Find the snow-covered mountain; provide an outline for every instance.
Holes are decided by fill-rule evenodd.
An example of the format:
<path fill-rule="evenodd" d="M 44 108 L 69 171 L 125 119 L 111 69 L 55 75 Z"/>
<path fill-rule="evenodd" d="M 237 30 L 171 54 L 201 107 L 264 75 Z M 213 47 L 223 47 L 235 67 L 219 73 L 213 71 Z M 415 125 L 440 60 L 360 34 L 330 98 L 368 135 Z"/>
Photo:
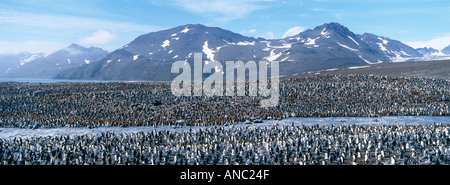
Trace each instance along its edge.
<path fill-rule="evenodd" d="M 450 45 L 441 50 L 442 53 L 448 55 L 450 55 Z"/>
<path fill-rule="evenodd" d="M 422 56 L 424 57 L 416 58 L 416 60 L 428 61 L 433 60 L 440 60 L 449 59 L 450 57 L 450 55 L 448 54 L 443 53 L 443 50 L 439 50 L 429 47 L 425 47 L 423 48 L 419 48 L 415 49 L 420 53 L 424 55 Z"/>
<path fill-rule="evenodd" d="M 268 39 L 248 37 L 216 27 L 209 27 L 198 24 L 188 24 L 169 29 L 142 35 L 98 61 L 59 73 L 55 78 L 70 79 L 122 80 L 170 80 L 178 75 L 170 73 L 172 62 L 183 60 L 192 65 L 193 61 L 193 53 L 198 52 L 203 53 L 203 60 L 209 60 L 221 62 L 241 60 L 245 62 L 250 60 L 259 61 L 280 61 L 280 75 L 287 75 L 310 71 L 314 71 L 347 66 L 356 66 L 388 62 L 396 62 L 410 60 L 414 58 L 423 57 L 421 53 L 401 42 L 384 37 L 366 33 L 362 35 L 357 35 L 344 26 L 337 23 L 329 23 L 302 32 L 297 35 L 281 39 Z"/>
<path fill-rule="evenodd" d="M 349 62 L 353 61 L 356 64 L 371 64 L 384 62 L 388 62 L 390 60 L 382 54 L 377 52 L 376 50 L 366 43 L 357 35 L 352 32 L 347 28 L 337 23 L 329 23 L 317 27 L 311 30 L 307 30 L 297 35 L 283 39 L 285 41 L 291 43 L 292 47 L 289 52 L 285 52 L 278 60 L 282 61 L 286 60 L 297 61 L 301 61 L 310 60 L 311 62 L 315 61 L 317 57 L 322 58 L 325 60 L 334 61 L 340 60 L 341 62 L 336 63 L 341 63 L 345 61 Z"/>
<path fill-rule="evenodd" d="M 446 50 L 445 48 L 442 50 L 438 50 L 431 47 L 417 48 L 416 50 L 423 55 L 423 57 L 415 58 L 415 60 L 420 61 L 424 61 L 439 60 L 443 60 L 450 59 L 450 45 Z"/>
<path fill-rule="evenodd" d="M 253 49 L 243 49 L 242 46 L 250 46 L 260 41 L 252 37 L 246 37 L 230 31 L 214 27 L 207 27 L 203 25 L 195 24 L 189 24 L 170 29 L 141 35 L 131 42 L 118 49 L 99 61 L 94 63 L 60 73 L 56 78 L 82 79 L 117 80 L 168 80 L 176 76 L 170 73 L 171 66 L 174 61 L 183 60 L 193 62 L 193 53 L 198 52 L 203 53 L 203 58 L 216 61 L 231 60 L 246 60 L 254 57 L 247 53 L 253 53 Z"/>
<path fill-rule="evenodd" d="M 422 48 L 417 48 L 416 50 L 423 55 L 429 55 L 436 54 L 440 53 L 440 51 L 431 47 L 424 47 Z"/>
<path fill-rule="evenodd" d="M 196 25 L 188 24 L 171 29 L 157 32 L 154 32 L 140 36 L 130 43 L 117 51 L 129 53 L 131 54 L 129 58 L 123 58 L 123 60 L 132 59 L 134 62 L 140 58 L 162 61 L 170 61 L 186 59 L 192 57 L 192 52 L 203 52 L 209 60 L 223 60 L 228 57 L 217 55 L 214 55 L 218 53 L 223 53 L 227 56 L 231 55 L 233 59 L 241 58 L 243 59 L 247 59 L 243 53 L 238 54 L 238 55 L 230 53 L 230 54 L 223 48 L 228 46 L 253 44 L 259 41 L 252 37 L 246 37 L 230 31 L 215 27 L 207 27 L 203 25 L 197 24 Z M 108 56 L 105 60 L 113 60 L 116 58 L 111 58 Z"/>
<path fill-rule="evenodd" d="M 1 54 L 0 57 L 0 76 L 2 76 L 7 74 L 15 70 L 16 70 L 27 63 L 31 61 L 45 56 L 45 54 L 43 53 L 31 53 L 23 52 L 25 53 L 13 54 Z"/>
<path fill-rule="evenodd" d="M 2 77 L 17 78 L 51 78 L 60 72 L 68 69 L 78 67 L 95 61 L 105 57 L 108 53 L 108 52 L 99 48 L 93 47 L 87 48 L 74 44 L 73 44 L 68 47 L 57 51 L 47 56 L 39 55 L 32 55 L 26 59 L 19 62 L 20 66 L 15 69 L 10 71 Z"/>
<path fill-rule="evenodd" d="M 373 48 L 378 50 L 378 52 L 382 53 L 388 57 L 389 57 L 392 62 L 403 62 L 409 59 L 410 59 L 423 56 L 422 54 L 413 48 L 399 41 L 390 39 L 389 38 L 368 33 L 363 33 L 365 34 L 360 35 L 361 39 L 368 44 Z"/>

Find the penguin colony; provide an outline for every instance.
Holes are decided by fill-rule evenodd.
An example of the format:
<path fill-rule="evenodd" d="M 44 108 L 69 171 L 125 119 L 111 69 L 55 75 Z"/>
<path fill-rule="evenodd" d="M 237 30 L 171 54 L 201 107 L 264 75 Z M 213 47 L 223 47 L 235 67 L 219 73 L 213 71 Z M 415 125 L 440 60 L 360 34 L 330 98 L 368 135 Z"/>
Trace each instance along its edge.
<path fill-rule="evenodd" d="M 296 125 L 283 127 L 277 126 L 269 126 L 223 127 L 219 126 L 207 127 L 197 130 L 188 130 L 181 132 L 160 131 L 132 133 L 116 133 L 108 132 L 94 135 L 41 137 L 35 138 L 17 138 L 9 140 L 0 140 L 0 160 L 2 165 L 448 165 L 450 154 L 450 124 L 435 123 L 430 125 L 395 125 L 373 126 L 368 125 L 310 126 Z"/>
<path fill-rule="evenodd" d="M 450 81 L 440 79 L 356 75 L 329 75 L 307 78 L 283 80 L 280 84 L 280 100 L 278 106 L 269 108 L 259 108 L 260 97 L 241 96 L 233 97 L 174 97 L 170 90 L 170 83 L 149 82 L 81 83 L 57 83 L 41 84 L 19 83 L 0 83 L 0 126 L 20 128 L 100 127 L 107 126 L 152 126 L 165 125 L 188 126 L 213 126 L 191 131 L 176 132 L 162 131 L 131 133 L 119 133 L 107 132 L 95 135 L 68 136 L 4 139 L 0 139 L 0 164 L 7 165 L 137 165 L 235 165 L 339 165 L 356 164 L 379 165 L 393 164 L 416 165 L 428 164 L 445 165 L 449 163 L 450 126 L 446 123 L 437 123 L 429 125 L 390 125 L 374 126 L 366 125 L 314 126 L 293 125 L 289 127 L 269 126 L 225 127 L 221 126 L 245 121 L 257 117 L 263 119 L 280 119 L 292 116 L 303 117 L 421 115 L 434 116 L 450 116 Z"/>
<path fill-rule="evenodd" d="M 347 76 L 328 75 L 308 78 L 284 80 L 280 84 L 280 98 L 278 106 L 269 108 L 261 108 L 259 102 L 264 97 L 240 96 L 226 96 L 204 97 L 187 96 L 179 97 L 172 95 L 169 83 L 144 82 L 134 83 L 53 83 L 41 84 L 19 83 L 0 83 L 0 127 L 30 128 L 87 127 L 116 126 L 154 126 L 161 125 L 200 126 L 230 124 L 244 121 L 257 117 L 264 119 L 280 119 L 292 116 L 300 117 L 377 116 L 401 116 L 405 115 L 450 116 L 450 80 L 400 77 L 351 75 Z"/>

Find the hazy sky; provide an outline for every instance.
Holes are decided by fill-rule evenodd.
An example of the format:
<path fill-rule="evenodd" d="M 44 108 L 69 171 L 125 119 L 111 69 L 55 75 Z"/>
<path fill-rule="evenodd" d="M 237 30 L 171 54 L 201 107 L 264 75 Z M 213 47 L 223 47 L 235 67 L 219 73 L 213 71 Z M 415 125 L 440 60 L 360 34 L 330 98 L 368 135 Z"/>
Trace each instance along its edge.
<path fill-rule="evenodd" d="M 203 24 L 209 26 L 219 27 L 248 36 L 269 38 L 280 38 L 330 22 L 337 22 L 347 27 L 356 34 L 367 32 L 402 41 L 414 47 L 432 46 L 439 50 L 450 44 L 450 0 L 392 0 L 388 1 L 372 0 L 314 0 L 310 1 L 286 0 L 166 0 L 162 1 L 150 0 L 8 0 L 1 0 L 0 5 L 0 53 L 36 52 L 40 51 L 48 53 L 75 43 L 85 46 L 96 46 L 112 51 L 130 42 L 139 35 L 187 24 Z"/>

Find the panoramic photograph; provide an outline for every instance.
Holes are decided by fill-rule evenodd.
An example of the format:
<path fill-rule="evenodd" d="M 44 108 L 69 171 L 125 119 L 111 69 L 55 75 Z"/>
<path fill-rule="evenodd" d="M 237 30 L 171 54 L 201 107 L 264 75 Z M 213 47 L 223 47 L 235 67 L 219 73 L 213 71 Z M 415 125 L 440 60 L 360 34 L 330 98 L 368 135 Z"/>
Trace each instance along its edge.
<path fill-rule="evenodd" d="M 450 165 L 450 7 L 450 2 L 441 0 L 397 0 L 393 1 L 353 0 L 313 0 L 307 1 L 285 0 L 129 0 L 106 1 L 1 0 L 0 8 L 0 169 L 38 170 L 37 166 L 57 171 L 75 166 L 97 166 L 77 169 L 97 170 L 104 169 L 151 171 L 154 178 L 165 177 L 170 181 L 187 183 L 206 182 L 247 182 L 293 178 L 282 175 L 285 171 L 340 169 L 335 166 L 365 166 L 356 170 L 381 166 L 429 166 L 440 167 Z"/>

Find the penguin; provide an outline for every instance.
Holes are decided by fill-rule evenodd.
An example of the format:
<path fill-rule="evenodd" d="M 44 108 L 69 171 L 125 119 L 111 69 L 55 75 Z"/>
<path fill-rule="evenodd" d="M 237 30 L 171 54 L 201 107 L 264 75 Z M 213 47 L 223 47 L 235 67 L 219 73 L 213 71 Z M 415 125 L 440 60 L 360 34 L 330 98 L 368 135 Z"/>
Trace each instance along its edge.
<path fill-rule="evenodd" d="M 369 158 L 367 152 L 364 157 L 364 162 L 367 163 L 369 162 Z"/>
<path fill-rule="evenodd" d="M 396 165 L 395 156 L 394 154 L 392 157 L 391 155 L 390 165 Z"/>

